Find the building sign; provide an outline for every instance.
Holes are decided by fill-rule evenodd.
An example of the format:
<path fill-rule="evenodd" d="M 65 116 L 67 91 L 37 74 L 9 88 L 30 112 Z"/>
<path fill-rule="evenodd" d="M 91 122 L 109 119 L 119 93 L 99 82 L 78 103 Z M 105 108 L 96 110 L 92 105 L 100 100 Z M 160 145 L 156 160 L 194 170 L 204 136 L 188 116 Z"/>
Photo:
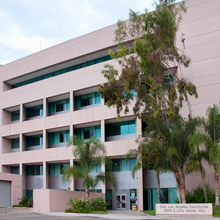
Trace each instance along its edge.
<path fill-rule="evenodd" d="M 212 215 L 212 204 L 202 203 L 198 204 L 156 204 L 156 215 L 194 215 Z"/>

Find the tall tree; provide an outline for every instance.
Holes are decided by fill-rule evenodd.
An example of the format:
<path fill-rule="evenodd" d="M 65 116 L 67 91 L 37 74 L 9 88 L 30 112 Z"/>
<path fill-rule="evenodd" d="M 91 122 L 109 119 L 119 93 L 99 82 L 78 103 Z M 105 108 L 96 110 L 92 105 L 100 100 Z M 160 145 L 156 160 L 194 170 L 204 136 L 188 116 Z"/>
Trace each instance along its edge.
<path fill-rule="evenodd" d="M 135 106 L 133 110 L 136 115 L 141 118 L 146 114 L 152 112 L 155 118 L 159 111 L 163 110 L 165 117 L 171 117 L 176 114 L 178 114 L 184 99 L 189 105 L 188 94 L 197 97 L 196 87 L 186 79 L 182 77 L 181 66 L 187 67 L 191 60 L 184 54 L 183 50 L 176 47 L 176 34 L 179 29 L 179 24 L 182 18 L 182 15 L 186 10 L 184 3 L 174 4 L 176 0 L 160 0 L 156 6 L 156 10 L 152 12 L 146 12 L 141 14 L 130 11 L 130 17 L 129 21 L 118 21 L 118 28 L 115 32 L 115 41 L 119 47 L 116 52 L 109 51 L 111 57 L 116 59 L 121 67 L 120 71 L 113 66 L 107 64 L 102 72 L 108 83 L 103 85 L 98 89 L 102 96 L 106 96 L 108 100 L 106 104 L 109 106 L 116 106 L 119 118 L 123 108 L 125 115 L 129 110 L 128 106 L 133 97 L 130 92 L 133 88 L 135 91 Z M 184 38 L 182 38 L 184 48 Z M 191 109 L 188 114 L 191 115 Z"/>
<path fill-rule="evenodd" d="M 146 138 L 139 138 L 141 139 L 137 140 L 138 144 L 138 148 L 129 150 L 126 156 L 126 160 L 132 156 L 136 156 L 138 158 L 137 161 L 136 165 L 133 167 L 132 172 L 133 179 L 134 177 L 135 172 L 141 168 L 146 169 L 151 169 L 155 170 L 157 183 L 157 191 L 158 203 L 160 203 L 160 175 L 162 172 L 166 172 L 168 169 L 168 162 L 166 159 L 166 150 L 164 146 L 157 140 Z"/>
<path fill-rule="evenodd" d="M 190 149 L 192 155 L 191 159 L 187 162 L 188 169 L 190 169 L 196 172 L 200 172 L 201 176 L 203 190 L 205 198 L 205 202 L 208 202 L 208 197 L 206 183 L 205 178 L 206 174 L 205 169 L 203 165 L 204 160 L 205 161 L 209 162 L 209 149 L 207 143 L 211 142 L 209 140 L 209 139 L 202 129 L 202 126 L 200 129 L 196 131 L 189 137 L 189 141 Z M 204 121 L 203 117 L 202 119 L 201 117 L 201 121 Z"/>
<path fill-rule="evenodd" d="M 112 58 L 115 58 L 118 62 L 120 70 L 111 65 L 105 65 L 102 73 L 108 82 L 99 88 L 99 93 L 107 98 L 106 106 L 115 106 L 117 110 L 118 118 L 123 110 L 126 115 L 129 111 L 129 106 L 132 99 L 135 102 L 133 110 L 134 114 L 144 121 L 149 127 L 159 142 L 167 146 L 166 153 L 176 180 L 178 197 L 180 198 L 180 189 L 182 196 L 182 202 L 185 203 L 185 174 L 186 176 L 185 164 L 189 158 L 188 137 L 193 130 L 188 133 L 186 127 L 195 120 L 185 122 L 183 118 L 178 115 L 184 101 L 187 102 L 189 109 L 189 118 L 192 118 L 190 105 L 188 96 L 193 96 L 198 97 L 195 85 L 182 76 L 181 67 L 187 67 L 191 61 L 184 53 L 184 39 L 183 34 L 181 40 L 183 44 L 179 49 L 176 44 L 176 35 L 179 30 L 179 25 L 182 18 L 182 14 L 186 12 L 186 8 L 184 2 L 176 4 L 174 0 L 160 0 L 158 4 L 155 4 L 155 10 L 151 12 L 146 11 L 142 15 L 131 10 L 129 16 L 129 21 L 119 21 L 117 30 L 115 32 L 115 41 L 119 48 L 115 51 L 110 50 L 109 52 Z M 172 133 L 169 124 L 171 121 L 175 124 L 172 127 Z M 132 96 L 131 90 L 135 89 L 135 97 Z M 178 123 L 185 126 L 182 130 Z M 177 141 L 181 138 L 182 145 Z"/>
<path fill-rule="evenodd" d="M 163 115 L 159 116 L 154 119 L 153 123 L 149 123 L 148 130 L 151 131 L 151 137 L 155 138 L 156 137 L 159 142 L 165 147 L 164 150 L 169 163 L 169 168 L 173 173 L 176 180 L 177 190 L 177 194 L 179 202 L 182 194 L 182 202 L 185 203 L 185 178 L 187 174 L 194 170 L 188 165 L 192 159 L 192 155 L 190 149 L 190 138 L 197 129 L 204 121 L 201 117 L 191 118 L 187 120 L 182 117 L 183 116 L 177 115 L 171 119 L 173 120 L 168 122 L 164 119 Z"/>
<path fill-rule="evenodd" d="M 74 136 L 70 138 L 68 146 L 73 146 L 73 154 L 76 159 L 78 163 L 78 166 L 75 165 L 71 166 L 65 168 L 63 174 L 63 180 L 66 181 L 70 181 L 71 178 L 78 179 L 83 179 L 83 186 L 85 187 L 86 191 L 86 199 L 90 199 L 90 188 L 94 189 L 100 181 L 105 182 L 103 183 L 107 182 L 111 184 L 116 191 L 118 187 L 118 182 L 117 178 L 114 174 L 110 173 L 101 173 L 93 177 L 89 174 L 91 170 L 93 170 L 98 164 L 105 163 L 109 160 L 106 159 L 106 150 L 104 144 L 100 142 L 100 140 L 95 137 L 93 137 L 90 139 L 86 140 L 82 140 L 77 137 L 78 136 Z"/>
<path fill-rule="evenodd" d="M 213 107 L 209 107 L 207 110 L 207 120 L 205 126 L 205 128 L 207 132 L 210 139 L 209 143 L 208 141 L 209 149 L 209 158 L 212 165 L 214 169 L 215 189 L 216 196 L 215 203 L 216 206 L 219 206 L 219 179 L 220 159 L 220 151 L 219 147 L 220 137 L 220 112 L 219 107 L 215 104 L 214 103 Z"/>

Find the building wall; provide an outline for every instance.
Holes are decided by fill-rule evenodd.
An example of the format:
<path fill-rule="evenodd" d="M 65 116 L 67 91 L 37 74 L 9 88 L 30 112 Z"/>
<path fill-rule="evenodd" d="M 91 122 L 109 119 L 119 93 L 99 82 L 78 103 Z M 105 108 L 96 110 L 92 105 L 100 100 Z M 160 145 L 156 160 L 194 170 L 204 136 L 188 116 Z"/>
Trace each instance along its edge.
<path fill-rule="evenodd" d="M 76 61 L 83 62 L 87 59 L 92 59 L 96 56 L 101 57 L 107 54 L 108 49 L 115 46 L 112 41 L 116 24 L 80 37 L 71 40 L 28 56 L 0 67 L 0 131 L 1 137 L 0 172 L 4 172 L 4 167 L 15 165 L 19 165 L 22 178 L 22 187 L 23 195 L 30 184 L 31 180 L 25 176 L 25 165 L 43 164 L 43 174 L 40 187 L 45 190 L 52 186 L 49 180 L 47 167 L 48 163 L 62 162 L 64 161 L 73 164 L 74 159 L 71 148 L 62 147 L 52 148 L 48 148 L 47 138 L 47 133 L 52 129 L 60 129 L 64 128 L 70 131 L 70 136 L 74 135 L 74 126 L 84 125 L 88 127 L 92 123 L 98 123 L 101 127 L 101 140 L 105 145 L 107 149 L 107 154 L 109 157 L 120 158 L 125 156 L 129 149 L 133 149 L 137 147 L 135 140 L 141 133 L 141 122 L 136 118 L 136 134 L 125 140 L 117 140 L 105 142 L 105 124 L 107 120 L 116 120 L 116 110 L 113 108 L 107 108 L 104 104 L 104 99 L 101 100 L 101 105 L 74 111 L 74 96 L 86 91 L 97 90 L 98 86 L 106 81 L 100 72 L 103 68 L 104 63 L 100 63 L 50 78 L 14 89 L 10 89 L 9 80 L 31 73 L 42 74 L 50 70 L 51 72 L 64 67 L 66 62 L 73 65 Z M 193 116 L 205 116 L 205 112 L 208 106 L 214 103 L 219 104 L 218 92 L 220 87 L 220 23 L 218 22 L 220 18 L 220 4 L 219 0 L 187 0 L 186 4 L 188 8 L 188 12 L 183 17 L 180 29 L 185 35 L 186 41 L 186 48 L 185 52 L 192 60 L 188 68 L 182 68 L 182 72 L 183 76 L 194 82 L 197 87 L 199 95 L 198 99 L 190 98 Z M 155 187 L 155 179 L 152 171 L 142 172 L 144 171 L 137 172 L 136 180 L 131 180 L 130 184 L 136 187 L 140 211 L 143 207 L 143 188 Z M 48 116 L 48 102 L 55 99 L 61 95 L 70 98 L 70 110 L 64 113 Z M 25 136 L 35 132 L 43 134 L 43 142 L 42 149 L 25 151 Z M 25 121 L 25 106 L 36 101 L 43 103 L 43 117 Z M 11 153 L 9 140 L 15 136 L 20 138 L 20 151 Z M 20 109 L 20 122 L 16 123 L 10 123 L 10 108 Z M 195 182 L 199 183 L 199 178 L 197 174 L 187 175 L 186 183 L 188 189 L 195 187 Z M 163 174 L 161 183 L 165 186 L 175 187 L 174 179 L 171 174 Z M 213 172 L 211 168 L 207 166 L 207 178 L 213 186 Z M 127 120 L 135 118 L 132 112 L 133 102 L 130 107 L 130 113 L 126 116 Z M 188 113 L 188 107 L 184 105 L 182 112 L 185 117 Z M 119 68 L 118 64 L 113 60 L 105 62 Z M 177 45 L 181 48 L 180 39 L 180 31 L 177 37 Z M 130 188 L 123 187 L 123 183 L 124 179 L 121 179 L 121 190 Z M 70 183 L 70 190 L 74 190 L 74 183 Z M 102 185 L 103 193 L 106 187 Z"/>
<path fill-rule="evenodd" d="M 186 48 L 185 53 L 191 58 L 191 62 L 188 68 L 183 68 L 183 76 L 192 81 L 197 87 L 199 97 L 198 99 L 190 98 L 193 116 L 206 116 L 206 110 L 208 106 L 213 106 L 214 103 L 219 105 L 220 98 L 219 100 L 220 78 L 220 67 L 219 63 L 220 59 L 220 27 L 219 23 L 220 15 L 220 2 L 217 0 L 191 0 L 186 2 L 188 9 L 187 14 L 183 18 L 181 25 L 181 31 L 185 34 L 186 42 Z M 200 182 L 201 184 L 200 174 L 196 173 L 187 176 L 186 181 L 186 188 L 188 189 L 195 188 Z M 206 168 L 206 181 L 210 183 L 213 188 L 214 186 L 214 180 L 213 169 L 206 164 L 204 164 Z M 188 106 L 184 105 L 182 112 L 184 116 L 188 116 Z M 178 40 L 178 45 L 181 43 Z"/>

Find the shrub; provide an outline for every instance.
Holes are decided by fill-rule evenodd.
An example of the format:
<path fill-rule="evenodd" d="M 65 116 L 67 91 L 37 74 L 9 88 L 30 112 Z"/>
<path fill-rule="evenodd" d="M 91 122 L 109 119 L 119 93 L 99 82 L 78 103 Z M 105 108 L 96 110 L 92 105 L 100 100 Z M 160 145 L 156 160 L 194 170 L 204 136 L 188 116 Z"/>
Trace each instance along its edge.
<path fill-rule="evenodd" d="M 88 200 L 84 199 L 70 199 L 67 203 L 67 205 L 71 206 L 72 209 L 74 213 L 87 213 L 91 211 L 89 206 L 88 205 L 89 201 L 88 203 Z"/>
<path fill-rule="evenodd" d="M 106 212 L 106 207 L 108 204 L 109 203 L 105 203 L 104 199 L 102 197 L 98 197 L 96 198 L 87 200 L 85 199 L 71 199 L 67 202 L 67 206 L 68 205 L 72 207 L 70 209 L 66 209 L 65 211 L 66 213 L 66 210 L 70 210 L 75 213 L 87 213 L 98 212 L 103 211 L 101 212 Z"/>
<path fill-rule="evenodd" d="M 72 208 L 67 208 L 67 210 L 66 208 L 64 212 L 67 213 L 73 213 L 73 212 Z"/>
<path fill-rule="evenodd" d="M 203 188 L 200 184 L 198 187 L 190 191 L 186 191 L 186 202 L 189 203 L 204 203 L 205 201 L 205 197 L 204 195 Z M 214 189 L 211 188 L 209 184 L 206 185 L 206 186 L 208 197 L 208 203 L 214 203 L 215 201 L 215 193 Z"/>
<path fill-rule="evenodd" d="M 90 206 L 92 211 L 106 211 L 106 207 L 108 204 L 109 203 L 105 203 L 104 199 L 101 197 L 96 197 L 98 198 L 91 199 L 91 202 L 90 200 L 89 206 Z"/>
<path fill-rule="evenodd" d="M 26 196 L 24 197 L 20 200 L 20 201 L 18 205 L 14 205 L 13 207 L 33 207 L 33 198 L 29 198 Z"/>

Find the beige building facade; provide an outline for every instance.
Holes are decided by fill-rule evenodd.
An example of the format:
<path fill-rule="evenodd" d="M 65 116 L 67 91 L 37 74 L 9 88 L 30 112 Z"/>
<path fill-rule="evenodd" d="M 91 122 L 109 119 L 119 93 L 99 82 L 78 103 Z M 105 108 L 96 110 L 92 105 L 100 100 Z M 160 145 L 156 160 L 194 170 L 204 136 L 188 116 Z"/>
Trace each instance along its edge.
<path fill-rule="evenodd" d="M 84 139 L 96 136 L 105 144 L 107 151 L 107 156 L 112 159 L 113 165 L 111 171 L 119 178 L 119 188 L 116 193 L 109 185 L 99 184 L 96 188 L 97 193 L 104 193 L 107 201 L 111 203 L 108 209 L 129 210 L 132 204 L 137 204 L 139 210 L 148 209 L 154 209 L 156 201 L 156 186 L 155 173 L 151 170 L 139 170 L 133 180 L 130 171 L 136 162 L 136 158 L 132 158 L 126 163 L 125 156 L 129 150 L 137 147 L 135 140 L 142 132 L 142 122 L 132 114 L 133 102 L 130 107 L 130 113 L 122 118 L 119 123 L 116 119 L 116 108 L 107 108 L 105 101 L 97 92 L 100 85 L 107 82 L 100 72 L 106 62 L 119 68 L 117 62 L 109 58 L 108 49 L 117 49 L 113 41 L 116 25 L 112 25 L 33 54 L 5 65 L 0 66 L 0 130 L 1 138 L 0 173 L 10 173 L 20 176 L 22 183 L 20 189 L 22 194 L 30 197 L 44 194 L 34 192 L 34 190 L 56 190 L 65 191 L 81 191 L 83 187 L 81 180 L 76 180 L 69 183 L 62 183 L 62 168 L 69 165 L 75 165 L 76 161 L 72 154 L 72 149 L 66 147 L 68 140 L 70 136 L 77 135 Z M 206 108 L 214 103 L 219 103 L 218 93 L 220 86 L 220 4 L 219 0 L 191 0 L 186 2 L 189 11 L 184 15 L 180 30 L 186 35 L 186 48 L 185 53 L 193 60 L 188 68 L 182 70 L 183 76 L 194 82 L 198 89 L 199 98 L 190 100 L 194 115 L 205 116 Z M 176 196 L 176 185 L 172 173 L 163 173 L 161 177 L 161 194 L 164 203 L 172 203 Z M 187 177 L 187 187 L 192 188 L 201 181 L 199 175 L 195 174 Z M 213 182 L 213 170 L 207 166 L 207 181 Z M 91 175 L 105 171 L 105 167 L 100 165 Z M 183 114 L 187 113 L 187 107 L 183 106 Z M 11 205 L 17 204 L 15 199 L 11 199 Z M 0 183 L 8 180 L 1 178 Z M 12 192 L 11 197 L 17 196 Z M 36 198 L 39 204 L 40 198 Z M 178 39 L 177 44 L 181 43 Z"/>

